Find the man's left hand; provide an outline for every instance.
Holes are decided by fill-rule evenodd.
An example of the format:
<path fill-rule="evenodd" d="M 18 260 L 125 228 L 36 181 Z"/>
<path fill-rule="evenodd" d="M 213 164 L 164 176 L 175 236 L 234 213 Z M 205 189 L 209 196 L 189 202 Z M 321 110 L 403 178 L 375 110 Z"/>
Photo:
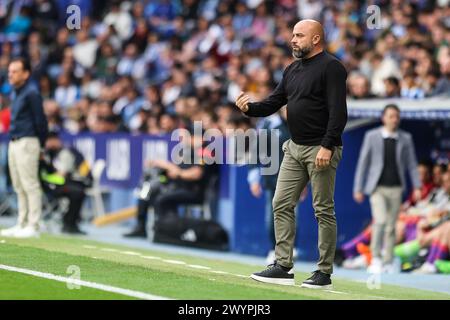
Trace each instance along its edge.
<path fill-rule="evenodd" d="M 318 152 L 315 160 L 315 164 L 316 168 L 324 168 L 330 165 L 330 163 L 332 155 L 332 151 L 326 148 L 322 147 L 321 147 Z"/>

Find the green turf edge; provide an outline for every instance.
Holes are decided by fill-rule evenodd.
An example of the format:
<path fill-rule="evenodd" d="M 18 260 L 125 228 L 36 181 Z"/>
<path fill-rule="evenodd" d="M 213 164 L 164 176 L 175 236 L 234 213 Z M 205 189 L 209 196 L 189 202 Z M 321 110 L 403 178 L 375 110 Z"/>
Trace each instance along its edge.
<path fill-rule="evenodd" d="M 116 262 L 127 265 L 141 266 L 145 269 L 150 268 L 154 271 L 168 270 L 182 277 L 188 276 L 205 278 L 215 278 L 221 285 L 232 283 L 245 285 L 245 287 L 258 288 L 283 293 L 282 299 L 289 299 L 292 295 L 296 296 L 301 293 L 301 298 L 316 299 L 449 299 L 450 295 L 434 292 L 388 285 L 383 284 L 381 290 L 369 290 L 364 283 L 334 278 L 335 289 L 345 293 L 341 295 L 332 293 L 298 288 L 277 286 L 258 283 L 251 280 L 222 275 L 212 275 L 205 271 L 187 270 L 185 266 L 168 266 L 162 262 L 145 260 L 135 256 L 125 256 L 120 254 L 100 251 L 98 248 L 114 248 L 118 250 L 128 250 L 147 255 L 157 255 L 169 259 L 179 259 L 196 264 L 207 265 L 225 271 L 244 274 L 249 274 L 255 270 L 254 266 L 229 262 L 175 254 L 166 254 L 158 251 L 132 248 L 118 245 L 112 245 L 74 237 L 45 235 L 40 240 L 32 239 L 28 240 L 18 239 L 6 239 L 7 243 L 44 249 L 51 251 L 63 252 L 73 255 L 88 257 L 96 257 L 101 260 Z M 216 295 L 200 296 L 199 299 L 237 299 L 236 295 L 232 294 L 231 296 Z M 297 280 L 308 276 L 303 273 L 296 273 Z M 83 245 L 97 246 L 98 249 L 85 249 Z M 252 299 L 251 295 L 242 297 L 242 299 Z M 186 299 L 186 294 L 176 297 Z M 149 293 L 164 295 L 153 291 Z M 268 298 L 276 298 L 276 294 Z M 194 296 L 188 296 L 188 300 Z"/>
<path fill-rule="evenodd" d="M 87 287 L 72 287 L 72 289 L 68 288 L 66 283 L 40 278 L 33 276 L 4 270 L 0 270 L 0 300 L 49 300 L 53 299 L 68 300 L 124 300 L 135 299 L 132 297 L 126 296 Z"/>
<path fill-rule="evenodd" d="M 148 293 L 165 297 L 180 299 L 300 299 L 310 298 L 299 293 L 287 295 L 270 288 L 254 288 L 231 282 L 225 282 L 218 279 L 182 274 L 168 270 L 163 270 L 153 267 L 144 267 L 98 259 L 46 251 L 47 250 L 11 245 L 0 246 L 1 263 L 9 265 L 68 277 L 66 271 L 69 266 L 76 265 L 81 271 L 81 280 L 90 281 Z"/>

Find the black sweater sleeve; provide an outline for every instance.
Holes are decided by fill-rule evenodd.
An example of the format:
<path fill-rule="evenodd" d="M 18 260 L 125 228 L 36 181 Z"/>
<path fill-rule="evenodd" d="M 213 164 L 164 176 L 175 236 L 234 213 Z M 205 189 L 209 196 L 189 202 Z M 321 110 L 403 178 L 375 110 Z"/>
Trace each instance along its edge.
<path fill-rule="evenodd" d="M 285 76 L 286 71 L 285 71 L 282 79 L 274 90 L 267 98 L 260 102 L 248 103 L 249 110 L 243 114 L 252 117 L 265 117 L 270 115 L 278 111 L 282 106 L 286 105 L 287 101 L 287 95 L 285 90 L 284 83 Z"/>
<path fill-rule="evenodd" d="M 329 114 L 329 118 L 326 133 L 322 140 L 321 145 L 326 148 L 332 150 L 339 140 L 345 127 L 347 119 L 346 90 L 346 83 L 347 73 L 344 66 L 338 60 L 333 60 L 327 65 L 325 73 L 325 86 L 327 101 L 327 106 Z"/>

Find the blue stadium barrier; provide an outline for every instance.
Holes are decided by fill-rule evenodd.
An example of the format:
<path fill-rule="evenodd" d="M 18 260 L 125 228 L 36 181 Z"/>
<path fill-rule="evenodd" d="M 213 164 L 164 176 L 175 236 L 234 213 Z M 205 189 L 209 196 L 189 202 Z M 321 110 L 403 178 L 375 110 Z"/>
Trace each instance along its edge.
<path fill-rule="evenodd" d="M 98 158 L 106 159 L 107 166 L 101 180 L 103 185 L 110 187 L 111 193 L 107 198 L 106 208 L 112 211 L 135 204 L 136 200 L 132 197 L 132 190 L 137 186 L 146 158 L 167 158 L 176 142 L 170 141 L 170 136 L 159 136 L 116 134 L 90 134 L 70 135 L 66 134 L 62 136 L 66 144 L 75 146 L 91 164 Z M 248 254 L 265 255 L 270 248 L 269 239 L 264 222 L 264 198 L 256 199 L 250 193 L 247 181 L 247 166 L 222 165 L 220 173 L 220 189 L 217 219 L 230 234 L 230 251 Z M 338 244 L 348 240 L 361 230 L 370 220 L 370 212 L 367 200 L 363 205 L 356 204 L 352 198 L 353 177 L 364 133 L 369 129 L 380 124 L 372 123 L 347 131 L 343 135 L 344 147 L 343 158 L 337 170 L 335 201 L 338 226 Z M 299 258 L 305 260 L 314 260 L 318 257 L 317 246 L 317 224 L 314 217 L 310 191 L 307 199 L 298 206 L 296 246 L 299 252 Z M 402 127 L 413 134 L 419 159 L 426 155 L 430 155 L 431 150 L 445 137 L 436 138 L 432 122 L 413 120 L 403 120 Z M 5 135 L 0 135 L 1 150 L 5 150 L 8 139 Z"/>

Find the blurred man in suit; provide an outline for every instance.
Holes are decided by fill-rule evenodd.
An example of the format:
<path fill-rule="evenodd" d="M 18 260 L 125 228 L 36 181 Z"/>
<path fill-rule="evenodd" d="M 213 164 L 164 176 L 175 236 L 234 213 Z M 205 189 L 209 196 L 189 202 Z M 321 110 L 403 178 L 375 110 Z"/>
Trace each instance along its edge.
<path fill-rule="evenodd" d="M 417 161 L 411 134 L 399 129 L 400 113 L 398 106 L 389 103 L 384 109 L 382 115 L 383 126 L 369 131 L 365 135 L 357 166 L 354 183 L 354 198 L 356 202 L 363 203 L 365 195 L 370 195 L 370 201 L 373 220 L 371 244 L 372 258 L 368 271 L 372 273 L 378 273 L 393 270 L 393 248 L 396 240 L 395 227 L 402 199 L 402 194 L 406 186 L 405 170 L 408 170 L 414 189 L 414 197 L 419 200 L 421 196 L 421 184 L 417 168 Z M 384 249 L 384 255 L 382 258 L 382 249 Z"/>

